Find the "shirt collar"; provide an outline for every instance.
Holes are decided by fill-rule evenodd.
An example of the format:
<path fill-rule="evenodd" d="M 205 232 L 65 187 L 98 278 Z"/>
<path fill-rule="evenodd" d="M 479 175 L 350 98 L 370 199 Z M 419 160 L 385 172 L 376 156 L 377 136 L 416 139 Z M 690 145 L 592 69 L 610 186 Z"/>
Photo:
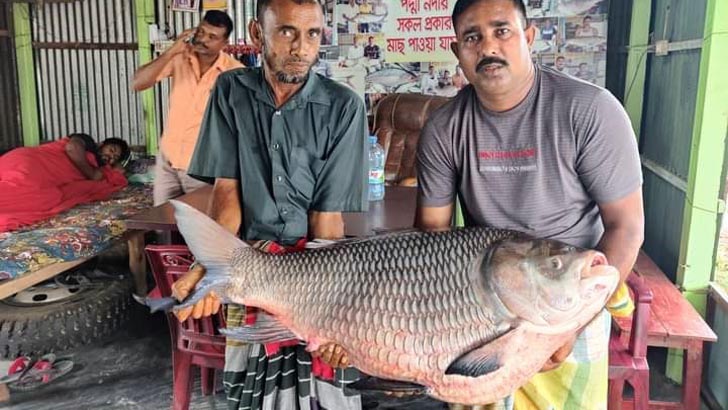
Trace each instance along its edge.
<path fill-rule="evenodd" d="M 221 50 L 219 53 L 218 57 L 210 69 L 215 69 L 221 72 L 225 71 L 227 64 L 225 52 Z M 195 66 L 198 73 L 200 70 L 200 66 L 199 59 L 194 52 L 189 52 L 187 56 L 190 63 L 194 68 Z"/>
<path fill-rule="evenodd" d="M 303 87 L 287 102 L 280 108 L 284 110 L 302 108 L 309 102 L 327 105 L 331 105 L 331 100 L 326 90 L 319 75 L 311 71 Z M 255 92 L 257 99 L 271 106 L 275 106 L 270 88 L 266 81 L 263 68 L 252 68 L 244 70 L 253 75 L 245 75 L 239 77 L 241 84 Z"/>

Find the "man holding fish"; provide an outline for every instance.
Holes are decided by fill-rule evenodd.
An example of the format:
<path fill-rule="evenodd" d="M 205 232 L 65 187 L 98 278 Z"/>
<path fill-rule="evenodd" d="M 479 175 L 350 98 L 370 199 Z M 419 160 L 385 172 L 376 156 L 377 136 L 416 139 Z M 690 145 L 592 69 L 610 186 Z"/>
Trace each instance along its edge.
<path fill-rule="evenodd" d="M 531 63 L 529 49 L 536 33 L 526 23 L 525 10 L 519 0 L 458 0 L 453 17 L 458 42 L 452 46 L 471 85 L 452 102 L 435 113 L 423 132 L 418 158 L 420 187 L 417 226 L 430 231 L 450 228 L 456 194 L 461 198 L 467 225 L 484 225 L 517 230 L 538 237 L 555 238 L 576 246 L 601 249 L 625 279 L 634 262 L 642 240 L 643 220 L 640 167 L 634 137 L 624 111 L 608 92 Z M 198 145 L 198 175 L 218 177 L 210 214 L 233 233 L 243 221 L 243 238 L 284 241 L 306 236 L 306 229 L 287 230 L 289 224 L 307 222 L 310 237 L 340 237 L 344 232 L 339 213 L 328 206 L 296 220 L 287 220 L 271 198 L 271 207 L 285 223 L 272 222 L 255 212 L 257 200 L 248 193 L 271 195 L 255 189 L 258 174 L 269 174 L 271 165 L 251 172 L 229 171 L 261 162 L 257 155 L 269 156 L 265 143 L 247 147 L 258 153 L 232 162 L 204 151 L 210 149 Z M 606 409 L 608 314 L 602 313 L 580 332 L 579 336 L 559 345 L 548 362 L 538 365 L 543 371 L 514 394 L 517 409 Z M 265 70 L 276 69 L 276 43 L 266 42 L 287 31 L 302 29 L 290 44 L 301 44 L 313 31 L 297 19 L 311 3 L 288 0 L 272 0 L 266 14 L 250 29 L 262 44 L 270 47 Z M 239 118 L 232 106 L 261 106 L 260 102 L 237 102 L 238 96 L 224 92 L 225 75 L 214 91 L 207 118 L 227 127 L 215 132 L 230 136 L 251 120 Z M 499 371 L 498 363 L 487 360 L 471 367 L 467 354 L 454 362 L 446 361 L 448 374 L 455 373 L 455 380 Z M 299 52 L 294 61 L 283 61 L 281 75 L 264 77 L 276 98 L 280 89 L 295 92 L 279 84 L 309 73 Z M 355 150 L 338 164 L 354 161 L 355 165 L 337 167 L 336 174 L 348 181 L 361 181 L 363 176 L 363 148 L 354 143 Z M 505 309 L 513 314 L 529 316 L 530 308 L 518 295 L 517 288 L 510 293 L 498 293 Z M 358 182 L 352 194 L 338 194 L 350 200 L 340 201 L 336 211 L 360 210 Z M 213 297 L 206 297 L 193 308 L 193 317 L 211 313 L 220 305 Z M 246 397 L 247 382 L 228 382 L 225 387 L 240 394 L 229 396 L 231 408 Z M 195 272 L 174 289 L 178 298 L 185 299 L 201 276 Z M 331 363 L 342 364 L 342 348 L 326 345 L 319 349 Z M 549 252 L 571 252 L 555 246 L 529 247 L 522 251 L 548 256 Z M 322 157 L 302 156 L 309 167 L 336 167 L 320 162 Z M 561 295 L 547 300 L 573 307 L 572 296 Z M 326 407 L 341 409 L 358 404 L 343 394 L 344 402 Z M 364 121 L 356 116 L 341 120 L 338 128 Z M 541 339 L 531 337 L 534 352 L 543 348 Z M 234 139 L 223 145 L 229 150 L 242 149 Z M 460 397 L 452 389 L 434 397 Z M 269 401 L 260 408 L 289 408 Z M 267 363 L 264 352 L 250 363 Z M 497 405 L 513 408 L 513 397 Z M 514 289 L 506 274 L 502 278 L 507 288 Z M 322 182 L 306 179 L 310 189 Z M 288 24 L 270 23 L 285 16 Z M 299 405 L 309 399 L 298 392 Z M 600 266 L 605 262 L 597 256 L 592 261 Z M 303 154 L 297 145 L 292 152 Z M 258 378 L 259 368 L 251 372 Z M 353 358 L 362 358 L 361 350 Z M 561 265 L 549 269 L 562 270 Z"/>
<path fill-rule="evenodd" d="M 246 240 L 275 242 L 285 246 L 294 246 L 299 239 L 307 237 L 333 239 L 344 237 L 342 213 L 365 211 L 367 194 L 367 131 L 365 106 L 360 97 L 342 85 L 310 72 L 317 59 L 325 21 L 321 6 L 316 0 L 258 0 L 257 18 L 248 25 L 254 45 L 262 51 L 264 67 L 237 70 L 221 75 L 212 92 L 189 174 L 214 183 L 213 194 L 208 214 L 222 226 Z M 342 390 L 345 382 L 355 380 L 359 374 L 353 369 L 337 369 L 330 381 L 323 381 L 312 367 L 312 358 L 303 345 L 283 346 L 268 353 L 260 344 L 245 344 L 229 341 L 226 351 L 224 383 L 228 397 L 228 408 L 267 409 L 296 409 L 300 408 L 357 409 L 362 406 L 358 394 Z M 219 310 L 220 300 L 214 295 L 208 295 L 193 307 L 176 313 L 180 320 L 207 316 Z M 199 265 L 174 284 L 173 293 L 181 301 L 193 290 L 205 272 Z M 340 365 L 341 351 L 333 346 L 323 346 L 314 353 L 334 365 Z M 245 312 L 234 304 L 228 307 L 227 325 L 233 327 L 245 324 Z"/>
<path fill-rule="evenodd" d="M 617 100 L 608 91 L 531 62 L 530 47 L 534 42 L 535 28 L 528 24 L 525 7 L 520 0 L 457 0 L 452 17 L 457 39 L 451 46 L 470 85 L 430 117 L 419 142 L 417 159 L 419 192 L 416 226 L 426 230 L 442 230 L 450 227 L 458 197 L 466 226 L 490 226 L 521 231 L 536 237 L 558 239 L 572 245 L 602 250 L 612 265 L 618 268 L 623 282 L 633 266 L 643 239 L 644 219 L 641 188 L 642 178 L 636 140 L 627 115 Z M 523 409 L 563 409 L 606 410 L 607 389 L 609 316 L 605 311 L 582 330 L 576 339 L 558 350 L 540 373 L 510 398 L 494 407 Z M 612 305 L 625 302 L 613 300 Z"/>

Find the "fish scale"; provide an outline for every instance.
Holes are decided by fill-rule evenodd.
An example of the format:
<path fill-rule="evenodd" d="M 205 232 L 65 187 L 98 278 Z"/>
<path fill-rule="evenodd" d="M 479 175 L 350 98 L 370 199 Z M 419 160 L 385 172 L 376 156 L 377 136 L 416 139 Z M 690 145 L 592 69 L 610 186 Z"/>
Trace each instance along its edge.
<path fill-rule="evenodd" d="M 401 370 L 406 373 L 422 373 L 420 356 L 460 350 L 475 341 L 494 337 L 487 330 L 496 328 L 496 319 L 485 307 L 476 305 L 468 268 L 470 261 L 495 241 L 515 236 L 511 231 L 473 229 L 446 236 L 438 233 L 393 235 L 347 246 L 314 250 L 298 254 L 269 256 L 250 249 L 240 249 L 234 258 L 239 264 L 238 274 L 249 278 L 241 292 L 263 299 L 269 298 L 285 309 L 289 309 L 295 328 L 314 329 L 331 339 L 345 330 L 351 340 L 347 350 L 352 357 L 359 354 L 370 360 L 397 358 L 405 365 Z M 401 258 L 383 258 L 385 254 L 390 255 L 401 250 Z M 358 352 L 356 346 L 371 346 Z M 405 248 L 411 254 L 403 259 Z"/>

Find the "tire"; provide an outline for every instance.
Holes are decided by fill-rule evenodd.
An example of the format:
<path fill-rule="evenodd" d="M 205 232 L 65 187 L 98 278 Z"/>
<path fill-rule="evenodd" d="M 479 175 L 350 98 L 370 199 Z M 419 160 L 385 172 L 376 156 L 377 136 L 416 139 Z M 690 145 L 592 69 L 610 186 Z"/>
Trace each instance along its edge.
<path fill-rule="evenodd" d="M 10 302 L 10 298 L 0 301 L 0 358 L 12 359 L 21 355 L 36 355 L 67 350 L 77 346 L 86 345 L 109 336 L 121 327 L 129 320 L 132 309 L 131 305 L 132 283 L 127 277 L 122 280 L 114 279 L 92 280 L 92 286 L 82 287 L 78 292 L 65 299 L 38 305 L 20 305 Z"/>

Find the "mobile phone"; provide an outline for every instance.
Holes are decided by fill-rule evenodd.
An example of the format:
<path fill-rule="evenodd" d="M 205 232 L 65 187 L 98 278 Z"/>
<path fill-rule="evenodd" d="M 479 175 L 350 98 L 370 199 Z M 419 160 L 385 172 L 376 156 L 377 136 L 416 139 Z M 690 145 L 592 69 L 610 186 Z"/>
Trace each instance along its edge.
<path fill-rule="evenodd" d="M 196 37 L 197 36 L 193 35 L 184 41 L 187 42 L 189 44 L 194 46 L 196 43 Z"/>

